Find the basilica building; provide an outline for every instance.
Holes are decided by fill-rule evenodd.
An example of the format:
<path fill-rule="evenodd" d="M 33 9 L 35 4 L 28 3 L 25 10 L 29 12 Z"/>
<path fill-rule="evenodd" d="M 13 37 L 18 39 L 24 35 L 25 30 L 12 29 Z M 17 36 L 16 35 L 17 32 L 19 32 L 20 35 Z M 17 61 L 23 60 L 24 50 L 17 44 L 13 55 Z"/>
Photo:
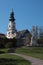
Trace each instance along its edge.
<path fill-rule="evenodd" d="M 12 10 L 10 14 L 10 17 L 9 17 L 9 23 L 8 22 L 7 33 L 6 34 L 0 33 L 0 44 L 2 42 L 3 43 L 4 42 L 5 43 L 6 42 L 6 43 L 9 42 L 8 40 L 13 40 L 13 39 L 16 39 L 17 40 L 17 43 L 16 44 L 17 44 L 17 46 L 38 46 L 37 39 L 40 39 L 38 35 L 38 28 L 36 26 L 33 26 L 33 28 L 32 28 L 32 32 L 30 32 L 28 29 L 23 30 L 19 31 L 16 29 L 16 22 L 15 22 L 14 11 Z M 6 38 L 7 42 L 6 41 L 4 41 Z M 15 44 L 15 41 L 14 44 Z M 11 43 L 11 41 L 10 42 Z M 41 35 L 42 36 L 42 35 Z M 2 45 L 2 44 L 1 45 Z"/>
<path fill-rule="evenodd" d="M 19 31 L 16 29 L 16 24 L 14 15 L 14 11 L 12 10 L 10 14 L 9 21 L 7 29 L 7 33 L 5 34 L 0 33 L 0 39 L 2 39 L 4 41 L 5 38 L 10 40 L 11 39 L 15 39 L 13 38 L 17 39 L 17 46 L 30 46 L 31 36 L 31 34 L 29 30 L 27 29 Z M 15 42 L 14 43 L 15 45 Z"/>
<path fill-rule="evenodd" d="M 29 29 L 18 31 L 17 32 L 16 26 L 14 14 L 14 11 L 12 9 L 12 13 L 11 11 L 10 16 L 8 26 L 6 37 L 9 39 L 11 39 L 16 38 L 17 40 L 17 44 L 20 45 L 25 45 L 29 46 L 30 45 L 31 35 L 30 31 L 27 30 Z"/>

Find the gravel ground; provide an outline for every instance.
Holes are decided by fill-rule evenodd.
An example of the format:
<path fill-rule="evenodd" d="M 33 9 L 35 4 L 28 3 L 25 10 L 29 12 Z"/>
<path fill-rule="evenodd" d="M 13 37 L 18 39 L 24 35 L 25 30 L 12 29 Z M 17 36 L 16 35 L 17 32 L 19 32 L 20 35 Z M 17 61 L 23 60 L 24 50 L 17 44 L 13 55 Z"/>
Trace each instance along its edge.
<path fill-rule="evenodd" d="M 32 65 L 43 65 L 43 60 L 42 60 L 35 58 L 22 54 L 15 53 L 11 53 L 9 54 L 17 55 L 26 59 L 26 60 L 30 60 L 28 61 L 32 62 Z"/>

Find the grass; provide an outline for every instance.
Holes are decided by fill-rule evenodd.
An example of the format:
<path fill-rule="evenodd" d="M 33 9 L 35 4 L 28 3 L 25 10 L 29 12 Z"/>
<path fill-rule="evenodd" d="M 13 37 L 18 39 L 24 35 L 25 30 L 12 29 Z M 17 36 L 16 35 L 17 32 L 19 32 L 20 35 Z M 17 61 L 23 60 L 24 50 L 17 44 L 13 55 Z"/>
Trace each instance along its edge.
<path fill-rule="evenodd" d="M 5 53 L 7 54 L 0 54 L 0 65 L 31 65 L 31 62 L 24 59 L 18 56 L 9 54 Z"/>
<path fill-rule="evenodd" d="M 22 48 L 17 48 L 16 51 L 18 53 L 26 54 L 26 55 L 30 56 L 41 59 L 43 60 L 43 47 L 26 47 Z"/>
<path fill-rule="evenodd" d="M 5 49 L 1 48 L 0 51 L 7 53 L 9 49 L 10 48 L 3 48 Z"/>
<path fill-rule="evenodd" d="M 16 53 L 24 54 L 30 56 L 41 59 L 43 60 L 43 47 L 21 47 L 23 48 L 18 48 L 16 49 Z M 9 47 L 8 49 L 0 49 L 0 51 L 7 52 L 8 52 Z M 1 59 L 1 55 L 0 53 L 0 57 Z"/>

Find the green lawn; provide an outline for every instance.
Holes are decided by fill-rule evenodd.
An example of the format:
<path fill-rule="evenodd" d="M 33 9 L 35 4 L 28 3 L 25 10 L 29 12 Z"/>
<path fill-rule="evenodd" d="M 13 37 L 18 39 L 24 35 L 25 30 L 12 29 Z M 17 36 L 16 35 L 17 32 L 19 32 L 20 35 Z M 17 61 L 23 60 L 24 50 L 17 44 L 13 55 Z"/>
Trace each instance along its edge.
<path fill-rule="evenodd" d="M 1 51 L 2 51 L 6 53 L 8 52 L 9 48 L 3 48 L 1 49 L 0 50 Z"/>
<path fill-rule="evenodd" d="M 9 54 L 5 53 L 7 54 L 0 54 L 0 65 L 31 65 L 31 62 L 24 59 L 18 56 Z"/>
<path fill-rule="evenodd" d="M 16 51 L 18 53 L 20 53 L 28 55 L 33 57 L 42 59 L 43 61 L 43 47 L 26 47 L 22 48 L 17 48 Z"/>

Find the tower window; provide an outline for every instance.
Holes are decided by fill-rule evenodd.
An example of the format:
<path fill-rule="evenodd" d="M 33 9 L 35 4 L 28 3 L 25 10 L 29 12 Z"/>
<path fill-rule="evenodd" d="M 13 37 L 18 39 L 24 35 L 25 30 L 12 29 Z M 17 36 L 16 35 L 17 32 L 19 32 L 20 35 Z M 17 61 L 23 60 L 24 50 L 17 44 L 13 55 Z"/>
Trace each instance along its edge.
<path fill-rule="evenodd" d="M 10 28 L 10 25 L 9 26 Z"/>
<path fill-rule="evenodd" d="M 10 33 L 11 32 L 7 33 L 10 34 Z"/>

